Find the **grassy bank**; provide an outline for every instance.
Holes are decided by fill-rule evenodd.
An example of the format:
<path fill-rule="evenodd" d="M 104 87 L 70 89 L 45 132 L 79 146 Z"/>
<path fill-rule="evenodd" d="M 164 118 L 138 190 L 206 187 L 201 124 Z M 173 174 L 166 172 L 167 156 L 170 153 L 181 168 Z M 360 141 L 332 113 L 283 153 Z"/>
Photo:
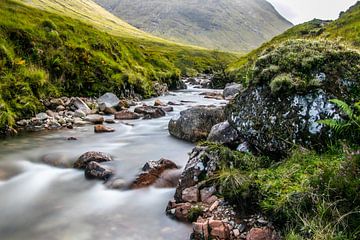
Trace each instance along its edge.
<path fill-rule="evenodd" d="M 30 116 L 42 110 L 40 99 L 53 96 L 97 96 L 108 91 L 113 92 L 121 96 L 132 91 L 144 97 L 153 96 L 153 82 L 166 83 L 171 87 L 177 84 L 180 74 L 194 74 L 211 69 L 216 62 L 219 54 L 225 58 L 234 58 L 233 54 L 216 53 L 212 51 L 180 45 L 148 36 L 127 26 L 123 27 L 123 34 L 115 34 L 121 31 L 121 25 L 109 34 L 97 25 L 89 25 L 64 13 L 63 15 L 34 8 L 9 0 L 5 0 L 0 3 L 0 128 L 12 127 L 17 119 Z"/>

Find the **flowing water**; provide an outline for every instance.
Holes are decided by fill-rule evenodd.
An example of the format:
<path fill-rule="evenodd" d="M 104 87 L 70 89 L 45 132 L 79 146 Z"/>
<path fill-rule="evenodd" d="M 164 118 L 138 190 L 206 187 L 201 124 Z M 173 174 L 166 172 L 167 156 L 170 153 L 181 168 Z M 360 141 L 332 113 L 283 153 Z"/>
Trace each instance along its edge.
<path fill-rule="evenodd" d="M 181 240 L 188 239 L 192 226 L 171 220 L 164 213 L 168 201 L 173 197 L 175 189 L 158 189 L 150 187 L 145 189 L 129 191 L 107 189 L 100 181 L 89 181 L 85 179 L 83 171 L 58 168 L 43 164 L 41 160 L 45 155 L 59 157 L 72 163 L 82 154 L 88 151 L 101 151 L 111 154 L 115 161 L 108 164 L 116 169 L 117 176 L 127 180 L 134 178 L 144 163 L 150 160 L 157 160 L 163 157 L 172 160 L 181 166 L 185 165 L 193 145 L 173 138 L 168 133 L 167 126 L 170 119 L 178 115 L 180 111 L 195 105 L 223 104 L 226 102 L 203 98 L 199 93 L 207 90 L 190 89 L 178 91 L 159 98 L 164 102 L 171 101 L 178 102 L 182 100 L 189 101 L 181 106 L 174 106 L 175 111 L 160 119 L 125 121 L 134 125 L 132 126 L 119 123 L 110 126 L 117 130 L 113 133 L 95 134 L 91 125 L 76 128 L 72 130 L 64 130 L 49 132 L 32 133 L 27 135 L 0 141 L 0 240 L 90 240 L 94 239 L 109 240 L 141 240 L 148 239 Z M 68 141 L 67 137 L 77 137 L 78 141 Z M 155 99 L 150 99 L 145 103 L 152 104 Z"/>

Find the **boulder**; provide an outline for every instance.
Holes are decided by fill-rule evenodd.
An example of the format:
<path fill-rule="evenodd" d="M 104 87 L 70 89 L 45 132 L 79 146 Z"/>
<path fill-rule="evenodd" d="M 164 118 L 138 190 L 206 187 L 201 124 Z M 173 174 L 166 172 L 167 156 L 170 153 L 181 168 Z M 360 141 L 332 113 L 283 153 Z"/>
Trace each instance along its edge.
<path fill-rule="evenodd" d="M 96 114 L 93 114 L 86 116 L 85 121 L 89 122 L 93 124 L 102 124 L 104 121 L 104 117 L 100 115 Z"/>
<path fill-rule="evenodd" d="M 324 147 L 328 141 L 333 135 L 332 131 L 318 122 L 319 120 L 328 118 L 337 119 L 340 117 L 337 113 L 336 108 L 329 100 L 335 97 L 321 89 L 301 94 L 276 96 L 272 94 L 270 88 L 266 86 L 256 86 L 248 89 L 238 96 L 233 103 L 229 105 L 226 111 L 228 120 L 231 126 L 237 129 L 242 138 L 249 144 L 250 149 L 256 149 L 262 153 L 269 155 L 275 158 L 279 158 L 287 154 L 294 144 L 300 145 L 307 148 L 313 148 L 320 149 Z"/>
<path fill-rule="evenodd" d="M 224 239 L 229 239 L 230 233 L 230 231 L 228 227 L 220 220 L 209 220 L 210 235 L 211 239 L 221 239 L 226 240 Z"/>
<path fill-rule="evenodd" d="M 162 117 L 166 115 L 165 111 L 161 108 L 152 106 L 139 106 L 141 107 L 136 107 L 134 110 L 135 113 L 142 114 L 145 116 L 143 117 L 147 119 L 152 118 L 158 118 Z"/>
<path fill-rule="evenodd" d="M 115 119 L 122 120 L 133 120 L 138 119 L 142 117 L 143 116 L 137 113 L 133 112 L 132 112 L 128 110 L 125 110 L 115 113 Z"/>
<path fill-rule="evenodd" d="M 111 93 L 105 93 L 105 94 L 98 98 L 97 101 L 97 102 L 99 106 L 100 111 L 102 111 L 106 113 L 108 113 L 110 110 L 115 108 L 118 107 L 120 100 L 115 94 Z M 112 114 L 111 112 L 110 114 Z"/>
<path fill-rule="evenodd" d="M 87 117 L 86 116 L 86 113 L 85 113 L 81 110 L 77 109 L 75 112 L 74 117 L 83 118 Z"/>
<path fill-rule="evenodd" d="M 36 118 L 41 121 L 47 120 L 49 117 L 46 113 L 42 112 L 37 114 L 36 113 Z"/>
<path fill-rule="evenodd" d="M 94 128 L 94 132 L 97 133 L 102 133 L 115 132 L 115 129 L 102 125 L 95 125 Z"/>
<path fill-rule="evenodd" d="M 76 109 L 74 110 L 78 109 L 82 111 L 86 114 L 90 114 L 91 113 L 91 109 L 88 106 L 81 98 L 77 97 L 72 99 L 70 105 L 76 106 L 75 107 Z"/>
<path fill-rule="evenodd" d="M 90 151 L 91 152 L 87 152 L 80 156 L 76 162 L 75 162 L 73 167 L 79 169 L 85 169 L 88 164 L 89 163 L 93 161 L 98 163 L 111 161 L 113 160 L 111 156 L 109 154 L 100 152 Z"/>
<path fill-rule="evenodd" d="M 214 125 L 225 120 L 224 108 L 218 107 L 212 107 L 201 106 L 197 107 L 194 107 L 184 111 L 180 112 L 180 116 L 176 118 L 171 119 L 168 126 L 170 134 L 175 137 L 181 139 L 192 142 L 195 142 L 206 139 L 211 130 Z"/>
<path fill-rule="evenodd" d="M 228 121 L 226 121 L 221 123 L 217 124 L 212 127 L 207 139 L 209 141 L 221 144 L 232 144 L 239 141 L 241 137 L 235 128 L 234 128 L 230 125 Z"/>
<path fill-rule="evenodd" d="M 161 99 L 156 99 L 154 103 L 154 106 L 165 106 L 167 105 L 160 100 Z"/>
<path fill-rule="evenodd" d="M 223 97 L 226 99 L 231 99 L 233 98 L 244 89 L 242 85 L 243 84 L 233 83 L 228 83 L 230 84 L 226 84 L 225 89 L 223 91 Z"/>
<path fill-rule="evenodd" d="M 130 186 L 131 189 L 137 189 L 147 187 L 154 184 L 161 176 L 166 170 L 177 169 L 178 167 L 175 163 L 170 160 L 165 159 L 161 159 L 157 161 L 150 161 L 145 164 L 142 169 L 142 171 L 133 182 Z"/>
<path fill-rule="evenodd" d="M 86 165 L 85 172 L 85 177 L 88 179 L 97 179 L 106 181 L 114 175 L 114 171 L 112 168 L 102 165 L 97 162 L 93 161 L 91 161 Z"/>
<path fill-rule="evenodd" d="M 190 187 L 183 190 L 182 193 L 182 200 L 186 202 L 194 203 L 198 202 L 200 197 L 199 190 L 195 185 L 194 187 Z"/>

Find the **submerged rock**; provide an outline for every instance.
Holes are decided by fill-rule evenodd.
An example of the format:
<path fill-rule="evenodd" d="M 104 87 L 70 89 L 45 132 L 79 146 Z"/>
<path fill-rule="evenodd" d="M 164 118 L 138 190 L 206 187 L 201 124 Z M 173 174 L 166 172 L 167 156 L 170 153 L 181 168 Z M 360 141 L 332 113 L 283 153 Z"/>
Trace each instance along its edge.
<path fill-rule="evenodd" d="M 143 167 L 141 172 L 130 186 L 131 189 L 135 189 L 147 187 L 152 185 L 160 179 L 162 174 L 167 170 L 177 169 L 178 167 L 175 163 L 170 160 L 165 159 L 161 159 L 157 161 L 150 161 L 146 163 Z"/>
<path fill-rule="evenodd" d="M 170 134 L 173 136 L 187 141 L 194 142 L 206 139 L 212 127 L 216 124 L 225 120 L 224 108 L 218 107 L 201 107 L 194 107 L 190 109 L 180 112 L 180 116 L 176 119 L 171 119 L 168 126 Z"/>
<path fill-rule="evenodd" d="M 111 156 L 109 154 L 101 152 L 89 151 L 91 152 L 87 152 L 80 156 L 76 162 L 75 162 L 73 167 L 79 169 L 85 169 L 88 164 L 93 161 L 98 163 L 111 161 L 113 160 Z"/>
<path fill-rule="evenodd" d="M 86 165 L 85 172 L 85 177 L 88 179 L 95 179 L 104 180 L 106 181 L 111 178 L 114 174 L 114 170 L 111 168 L 107 166 L 102 165 L 97 162 L 93 161 L 91 161 Z"/>

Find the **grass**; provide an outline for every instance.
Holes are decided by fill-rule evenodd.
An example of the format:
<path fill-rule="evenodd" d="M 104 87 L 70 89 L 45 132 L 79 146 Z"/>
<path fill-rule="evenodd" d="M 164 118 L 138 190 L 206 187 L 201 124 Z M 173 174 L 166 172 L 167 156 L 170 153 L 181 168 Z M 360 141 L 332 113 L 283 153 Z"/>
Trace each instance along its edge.
<path fill-rule="evenodd" d="M 257 167 L 245 168 L 234 167 L 236 161 L 248 162 L 249 156 L 232 151 L 223 146 L 211 144 L 209 152 L 217 151 L 217 154 L 226 153 L 218 156 L 222 161 L 222 165 L 215 178 L 209 180 L 217 185 L 220 194 L 233 203 L 240 209 L 249 213 L 249 209 L 262 212 L 275 222 L 277 228 L 281 230 L 286 239 L 311 239 L 315 240 L 330 239 L 357 239 L 360 235 L 359 221 L 360 217 L 360 156 L 354 153 L 359 150 L 358 145 L 353 149 L 346 146 L 342 147 L 338 146 L 331 148 L 326 153 L 320 154 L 301 148 L 295 148 L 290 156 L 282 161 L 269 163 L 261 157 L 252 156 L 250 161 L 258 160 Z M 230 159 L 228 154 L 233 155 Z"/>
<path fill-rule="evenodd" d="M 98 96 L 105 92 L 113 92 L 120 96 L 135 95 L 148 98 L 154 94 L 154 82 L 166 83 L 172 89 L 179 81 L 180 75 L 195 74 L 199 72 L 212 71 L 217 61 L 217 54 L 234 60 L 235 55 L 176 44 L 146 35 L 127 26 L 117 25 L 119 33 L 109 31 L 90 20 L 85 23 L 77 13 L 69 13 L 70 9 L 77 9 L 76 1 L 45 1 L 46 5 L 42 5 L 47 11 L 31 7 L 14 1 L 6 0 L 0 2 L 0 97 L 1 115 L 0 129 L 12 127 L 17 119 L 31 116 L 44 109 L 39 99 L 57 96 Z M 102 24 L 107 26 L 107 21 L 116 21 L 110 17 Z M 58 5 L 62 2 L 65 7 L 60 9 Z M 35 5 L 44 1 L 32 1 Z M 95 17 L 89 14 L 87 18 Z M 95 21 L 101 21 L 98 17 Z"/>
<path fill-rule="evenodd" d="M 359 1 L 347 11 L 341 14 L 337 20 L 331 22 L 327 21 L 315 20 L 302 24 L 298 25 L 275 37 L 270 41 L 264 44 L 260 47 L 241 57 L 236 61 L 229 65 L 227 70 L 233 81 L 241 82 L 248 86 L 253 76 L 253 70 L 255 62 L 270 49 L 274 49 L 285 42 L 291 40 L 303 39 L 308 40 L 326 40 L 335 42 L 335 44 L 341 44 L 353 49 L 359 49 L 360 45 L 360 3 Z"/>

